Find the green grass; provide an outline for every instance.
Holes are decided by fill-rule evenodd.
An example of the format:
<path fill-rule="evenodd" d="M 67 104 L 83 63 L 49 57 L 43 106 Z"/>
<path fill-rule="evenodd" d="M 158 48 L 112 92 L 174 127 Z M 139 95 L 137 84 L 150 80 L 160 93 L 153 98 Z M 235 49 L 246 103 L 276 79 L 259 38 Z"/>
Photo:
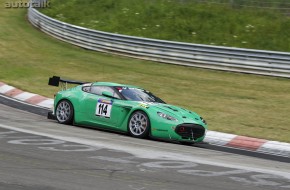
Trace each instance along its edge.
<path fill-rule="evenodd" d="M 26 20 L 26 9 L 9 9 L 1 8 L 0 15 L 0 81 L 4 82 L 24 90 L 43 95 L 52 98 L 58 88 L 47 86 L 48 78 L 55 75 L 77 80 L 92 81 L 111 81 L 141 86 L 153 92 L 169 103 L 181 106 L 195 111 L 208 120 L 210 130 L 212 130 L 280 141 L 290 142 L 290 105 L 290 80 L 288 79 L 260 76 L 232 73 L 164 64 L 127 58 L 89 51 L 64 43 L 52 38 L 32 27 Z M 5 1 L 0 0 L 1 4 Z"/>
<path fill-rule="evenodd" d="M 290 17 L 283 14 L 278 10 L 241 7 L 240 5 L 245 6 L 268 6 L 288 8 L 290 12 L 290 3 L 284 0 L 277 0 L 278 3 L 267 4 L 264 0 L 249 1 L 233 0 L 232 4 L 197 3 L 192 0 L 137 0 L 59 0 L 51 0 L 51 8 L 41 10 L 46 14 L 62 21 L 89 28 L 116 33 L 167 40 L 195 43 L 215 45 L 269 50 L 290 52 Z M 218 0 L 215 2 L 227 2 Z"/>

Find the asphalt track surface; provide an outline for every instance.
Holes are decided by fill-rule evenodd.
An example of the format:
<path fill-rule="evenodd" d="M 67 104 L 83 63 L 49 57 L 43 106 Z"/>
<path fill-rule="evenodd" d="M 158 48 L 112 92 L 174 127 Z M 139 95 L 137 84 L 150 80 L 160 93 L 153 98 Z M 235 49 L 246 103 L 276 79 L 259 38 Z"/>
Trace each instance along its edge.
<path fill-rule="evenodd" d="M 0 190 L 87 190 L 98 189 L 127 190 L 172 189 L 226 190 L 231 189 L 240 190 L 249 189 L 253 190 L 276 189 L 290 189 L 290 159 L 236 150 L 223 149 L 208 145 L 186 146 L 173 143 L 154 140 L 144 140 L 132 138 L 122 134 L 106 132 L 99 130 L 59 124 L 52 120 L 47 120 L 44 116 L 48 111 L 44 109 L 32 107 L 28 105 L 22 104 L 0 97 Z"/>

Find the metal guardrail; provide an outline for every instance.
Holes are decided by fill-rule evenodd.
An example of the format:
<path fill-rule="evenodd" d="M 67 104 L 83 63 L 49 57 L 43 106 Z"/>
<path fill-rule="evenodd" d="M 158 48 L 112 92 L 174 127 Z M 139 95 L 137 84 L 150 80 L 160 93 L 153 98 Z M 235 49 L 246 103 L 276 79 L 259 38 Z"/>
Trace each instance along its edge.
<path fill-rule="evenodd" d="M 130 36 L 110 33 L 88 29 L 59 21 L 49 17 L 30 7 L 28 10 L 28 18 L 31 23 L 42 31 L 58 39 L 87 49 L 104 52 L 108 52 L 121 55 L 148 60 L 180 65 L 220 70 L 247 73 L 284 77 L 290 78 L 290 53 L 282 52 L 256 50 L 203 45 L 168 41 L 144 38 Z"/>

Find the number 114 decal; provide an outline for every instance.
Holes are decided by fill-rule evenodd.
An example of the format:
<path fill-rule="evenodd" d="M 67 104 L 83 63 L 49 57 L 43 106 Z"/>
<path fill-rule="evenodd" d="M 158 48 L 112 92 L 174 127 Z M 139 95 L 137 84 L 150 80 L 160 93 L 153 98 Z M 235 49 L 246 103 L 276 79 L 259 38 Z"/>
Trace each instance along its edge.
<path fill-rule="evenodd" d="M 102 116 L 108 118 L 110 118 L 111 114 L 112 102 L 111 100 L 101 99 L 99 99 L 96 107 L 96 112 L 94 113 L 98 116 Z"/>

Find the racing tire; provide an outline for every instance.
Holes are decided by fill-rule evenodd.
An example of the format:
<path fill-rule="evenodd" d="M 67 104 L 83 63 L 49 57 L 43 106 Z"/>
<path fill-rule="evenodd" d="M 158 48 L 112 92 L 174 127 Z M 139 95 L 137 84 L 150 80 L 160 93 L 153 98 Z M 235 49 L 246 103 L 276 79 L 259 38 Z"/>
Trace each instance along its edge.
<path fill-rule="evenodd" d="M 74 111 L 73 106 L 70 101 L 66 100 L 61 100 L 57 105 L 55 112 L 56 118 L 59 123 L 64 124 L 72 124 L 73 122 Z"/>
<path fill-rule="evenodd" d="M 179 143 L 183 145 L 190 146 L 196 143 L 193 142 L 181 141 Z"/>
<path fill-rule="evenodd" d="M 150 130 L 150 122 L 148 117 L 146 113 L 142 111 L 137 111 L 133 113 L 132 114 L 128 121 L 128 131 L 130 135 L 136 138 L 141 138 L 143 139 L 148 138 Z"/>

